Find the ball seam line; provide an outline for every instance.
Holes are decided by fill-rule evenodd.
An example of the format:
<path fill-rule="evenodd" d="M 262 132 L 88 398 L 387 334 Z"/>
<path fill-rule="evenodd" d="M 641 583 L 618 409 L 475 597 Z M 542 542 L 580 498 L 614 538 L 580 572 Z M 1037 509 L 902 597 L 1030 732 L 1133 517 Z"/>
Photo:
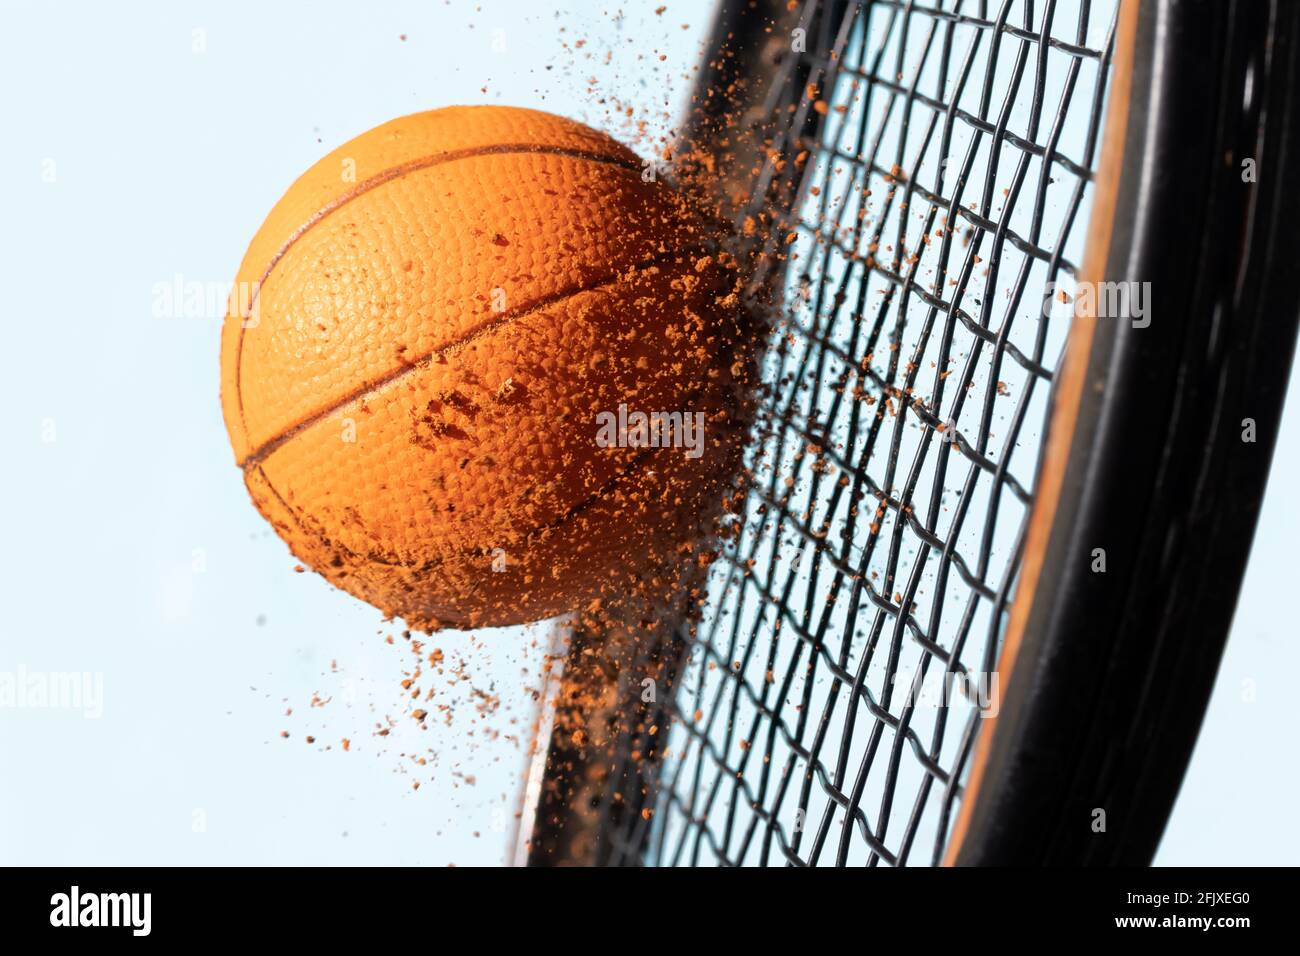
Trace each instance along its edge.
<path fill-rule="evenodd" d="M 369 397 L 410 374 L 431 367 L 435 358 L 453 353 L 478 338 L 502 327 L 538 313 L 563 300 L 584 292 L 594 291 L 617 281 L 628 272 L 628 267 L 607 274 L 598 281 L 564 289 L 540 298 L 513 312 L 508 312 L 488 320 L 457 338 L 362 384 L 334 401 L 309 414 L 263 443 L 237 464 L 242 470 L 259 464 L 294 437 L 355 401 Z M 708 248 L 713 244 L 707 241 L 689 245 L 653 256 L 629 267 L 632 271 L 640 271 L 675 257 L 689 256 Z"/>

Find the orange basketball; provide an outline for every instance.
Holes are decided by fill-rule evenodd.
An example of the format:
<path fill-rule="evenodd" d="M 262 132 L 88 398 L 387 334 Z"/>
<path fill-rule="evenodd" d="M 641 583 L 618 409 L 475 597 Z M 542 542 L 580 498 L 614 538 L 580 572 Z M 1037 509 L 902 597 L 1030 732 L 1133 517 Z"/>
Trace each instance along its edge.
<path fill-rule="evenodd" d="M 235 455 L 254 503 L 299 558 L 339 587 L 421 630 L 468 625 L 493 626 L 537 620 L 635 590 L 657 571 L 692 559 L 736 460 L 740 325 L 734 270 L 716 248 L 719 235 L 674 189 L 646 175 L 636 155 L 604 134 L 545 112 L 500 107 L 458 107 L 416 114 L 381 125 L 328 154 L 293 184 L 257 232 L 243 260 L 222 335 L 222 406 Z"/>

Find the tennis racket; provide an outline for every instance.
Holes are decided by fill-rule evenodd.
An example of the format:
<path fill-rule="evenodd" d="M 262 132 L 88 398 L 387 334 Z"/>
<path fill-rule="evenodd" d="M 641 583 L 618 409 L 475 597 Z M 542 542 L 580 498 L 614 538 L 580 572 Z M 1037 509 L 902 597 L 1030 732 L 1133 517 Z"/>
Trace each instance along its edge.
<path fill-rule="evenodd" d="M 686 570 L 643 617 L 560 629 L 518 832 L 516 860 L 534 865 L 1142 864 L 1152 859 L 1197 735 L 1233 612 L 1263 494 L 1297 333 L 1296 253 L 1300 5 L 1279 0 L 871 0 L 797 3 L 721 2 L 684 127 L 683 151 L 711 173 L 682 179 L 733 221 L 756 313 L 761 387 L 731 528 L 710 568 Z"/>

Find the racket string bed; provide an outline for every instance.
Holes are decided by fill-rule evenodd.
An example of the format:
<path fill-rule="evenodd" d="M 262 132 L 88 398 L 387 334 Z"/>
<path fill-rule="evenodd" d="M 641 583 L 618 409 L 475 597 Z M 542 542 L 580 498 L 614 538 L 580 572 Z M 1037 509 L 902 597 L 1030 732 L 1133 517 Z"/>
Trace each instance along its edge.
<path fill-rule="evenodd" d="M 771 225 L 755 241 L 755 261 L 780 283 L 782 302 L 761 358 L 763 382 L 739 527 L 711 570 L 703 616 L 675 637 L 679 664 L 665 672 L 672 688 L 633 729 L 611 776 L 635 780 L 647 803 L 638 814 L 604 806 L 605 863 L 867 865 L 941 861 L 983 708 L 996 703 L 995 659 L 1017 573 L 1054 372 L 1068 326 L 1074 275 L 1080 261 L 1115 30 L 1114 2 L 868 2 L 809 5 L 801 20 L 807 50 L 795 48 L 785 66 L 806 82 L 779 84 L 767 101 L 772 143 L 750 207 L 737 214 L 739 232 L 765 212 Z M 645 759 L 647 726 L 656 736 L 657 759 Z"/>

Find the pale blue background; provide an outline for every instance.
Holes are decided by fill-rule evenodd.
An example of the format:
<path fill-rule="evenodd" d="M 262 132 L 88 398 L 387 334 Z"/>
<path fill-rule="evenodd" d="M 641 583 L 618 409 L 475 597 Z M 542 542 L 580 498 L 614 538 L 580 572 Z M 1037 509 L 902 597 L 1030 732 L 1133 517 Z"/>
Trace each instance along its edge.
<path fill-rule="evenodd" d="M 533 3 L 135 3 L 129 16 L 108 3 L 3 3 L 0 7 L 0 265 L 6 297 L 0 501 L 4 502 L 0 670 L 102 671 L 105 697 L 101 720 L 64 710 L 0 709 L 0 863 L 497 863 L 507 856 L 546 628 L 442 636 L 428 643 L 463 661 L 470 679 L 443 689 L 457 716 L 422 733 L 402 713 L 398 684 L 408 660 L 374 610 L 291 568 L 295 561 L 251 507 L 227 445 L 217 397 L 218 314 L 154 316 L 155 283 L 228 281 L 261 218 L 296 175 L 331 147 L 395 115 L 455 103 L 511 103 L 563 112 L 627 137 L 615 105 L 630 104 L 659 134 L 680 110 L 707 16 L 706 3 L 629 4 L 573 3 L 558 15 Z M 1287 600 L 1296 583 L 1289 544 L 1300 536 L 1294 488 L 1300 479 L 1300 396 L 1294 395 L 1243 601 L 1202 740 L 1159 859 L 1168 863 L 1276 863 L 1300 860 L 1294 816 L 1294 715 L 1290 679 L 1300 662 Z M 485 718 L 474 707 L 471 687 L 500 695 L 501 710 Z M 432 751 L 438 763 L 418 768 L 401 755 Z M 399 722 L 388 739 L 370 736 L 387 714 Z M 332 702 L 312 709 L 313 693 Z"/>

